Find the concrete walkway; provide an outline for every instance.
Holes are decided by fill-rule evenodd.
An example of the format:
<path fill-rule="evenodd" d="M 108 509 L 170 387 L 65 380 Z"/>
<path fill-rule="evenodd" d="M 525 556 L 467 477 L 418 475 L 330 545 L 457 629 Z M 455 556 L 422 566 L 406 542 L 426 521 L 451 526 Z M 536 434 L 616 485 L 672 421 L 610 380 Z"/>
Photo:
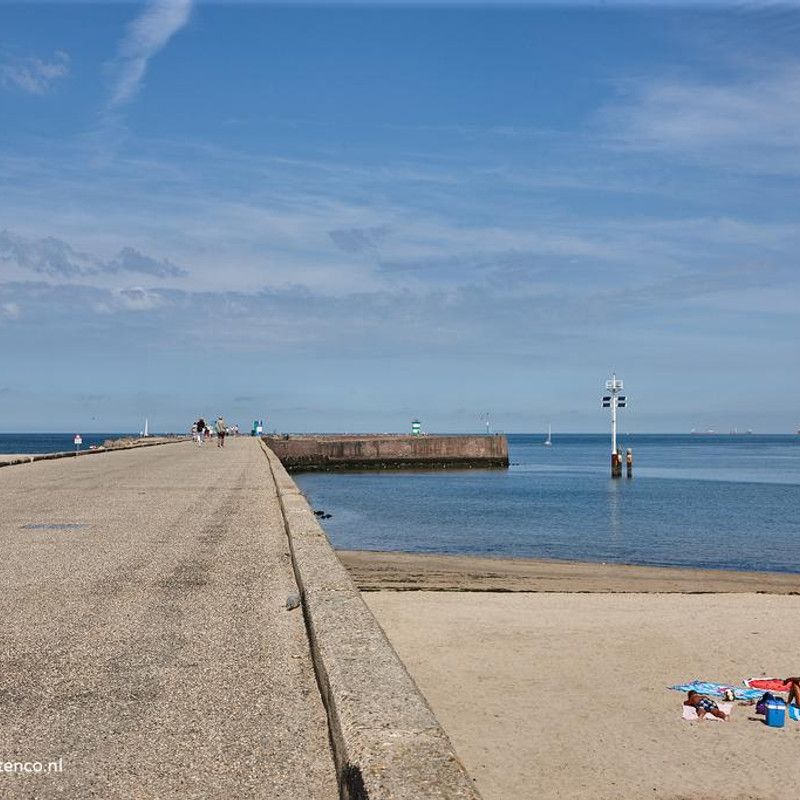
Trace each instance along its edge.
<path fill-rule="evenodd" d="M 231 439 L 224 449 L 185 443 L 9 467 L 0 472 L 0 763 L 63 760 L 63 771 L 40 775 L 0 773 L 1 798 L 189 798 L 333 800 L 338 794 L 325 714 L 315 681 L 301 610 L 285 611 L 285 598 L 296 590 L 282 518 L 264 453 L 255 439 Z"/>

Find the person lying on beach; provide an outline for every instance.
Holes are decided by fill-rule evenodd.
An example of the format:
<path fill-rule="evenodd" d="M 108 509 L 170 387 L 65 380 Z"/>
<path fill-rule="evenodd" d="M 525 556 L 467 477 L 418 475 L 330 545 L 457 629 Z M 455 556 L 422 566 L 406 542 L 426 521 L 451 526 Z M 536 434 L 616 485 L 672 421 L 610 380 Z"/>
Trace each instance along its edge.
<path fill-rule="evenodd" d="M 788 677 L 784 679 L 784 684 L 789 684 L 787 703 L 793 703 L 799 707 L 800 707 L 800 677 Z"/>
<path fill-rule="evenodd" d="M 684 703 L 684 705 L 695 707 L 699 719 L 703 719 L 708 713 L 723 720 L 728 720 L 728 715 L 720 710 L 716 702 L 706 695 L 702 695 L 694 691 L 689 691 L 687 699 Z"/>

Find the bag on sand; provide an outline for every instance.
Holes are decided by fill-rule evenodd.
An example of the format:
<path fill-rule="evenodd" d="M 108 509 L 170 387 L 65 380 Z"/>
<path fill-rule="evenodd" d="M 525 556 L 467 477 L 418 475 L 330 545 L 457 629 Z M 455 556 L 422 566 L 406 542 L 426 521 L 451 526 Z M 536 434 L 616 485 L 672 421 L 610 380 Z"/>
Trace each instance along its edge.
<path fill-rule="evenodd" d="M 757 703 L 756 706 L 756 714 L 762 715 L 766 715 L 766 709 L 767 703 L 775 700 L 776 699 L 773 694 L 769 692 L 765 692 Z"/>

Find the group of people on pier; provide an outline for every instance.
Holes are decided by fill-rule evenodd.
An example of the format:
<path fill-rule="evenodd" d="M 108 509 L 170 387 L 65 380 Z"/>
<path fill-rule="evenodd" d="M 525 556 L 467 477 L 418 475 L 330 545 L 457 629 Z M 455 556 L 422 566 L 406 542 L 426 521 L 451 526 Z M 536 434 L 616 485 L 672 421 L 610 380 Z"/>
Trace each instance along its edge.
<path fill-rule="evenodd" d="M 198 446 L 202 446 L 206 440 L 212 436 L 216 437 L 217 447 L 224 447 L 226 435 L 238 435 L 238 426 L 234 426 L 228 427 L 222 415 L 220 415 L 210 427 L 201 416 L 192 426 L 192 436 Z"/>

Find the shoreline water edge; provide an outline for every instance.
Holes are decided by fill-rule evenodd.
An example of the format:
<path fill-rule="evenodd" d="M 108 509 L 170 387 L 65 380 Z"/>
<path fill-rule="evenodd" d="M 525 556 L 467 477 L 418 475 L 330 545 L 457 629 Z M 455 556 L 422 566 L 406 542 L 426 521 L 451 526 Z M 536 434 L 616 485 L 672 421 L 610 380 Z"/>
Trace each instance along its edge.
<path fill-rule="evenodd" d="M 800 595 L 800 573 L 773 571 L 752 571 L 709 568 L 656 566 L 588 561 L 381 551 L 336 549 L 336 553 L 361 591 L 525 592 L 626 593 L 668 593 L 691 594 L 742 593 Z"/>

